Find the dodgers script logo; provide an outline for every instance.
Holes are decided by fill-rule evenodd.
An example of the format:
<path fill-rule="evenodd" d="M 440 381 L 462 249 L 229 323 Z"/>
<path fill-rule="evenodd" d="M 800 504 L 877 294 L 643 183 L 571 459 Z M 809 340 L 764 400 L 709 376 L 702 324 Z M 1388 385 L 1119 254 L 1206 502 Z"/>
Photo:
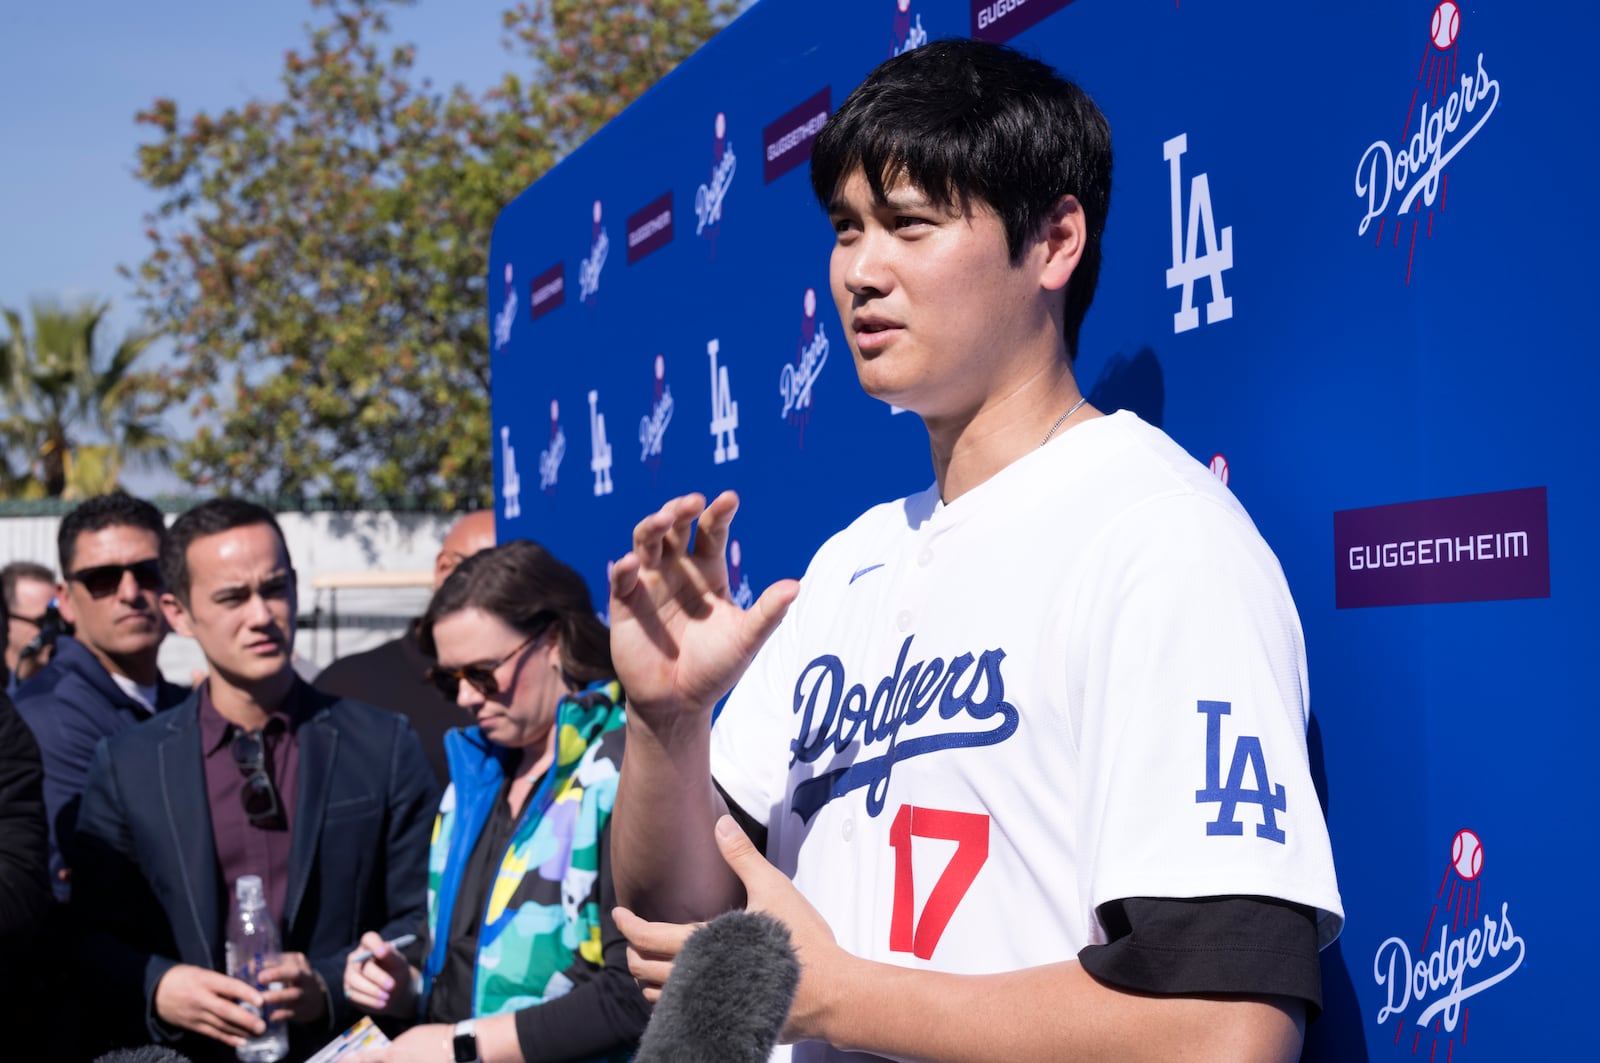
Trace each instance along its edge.
<path fill-rule="evenodd" d="M 1216 226 L 1207 173 L 1200 173 L 1191 177 L 1187 227 L 1184 223 L 1181 159 L 1188 149 L 1186 133 L 1163 142 L 1163 155 L 1169 165 L 1171 218 L 1172 266 L 1166 272 L 1166 286 L 1170 288 L 1182 286 L 1181 308 L 1174 316 L 1174 333 L 1180 333 L 1199 327 L 1198 309 L 1194 304 L 1194 284 L 1203 278 L 1209 282 L 1211 299 L 1206 308 L 1206 324 L 1228 320 L 1233 314 L 1231 298 L 1224 291 L 1222 273 L 1233 266 L 1232 226 L 1224 226 L 1219 232 Z M 1204 238 L 1203 254 L 1199 243 Z"/>
<path fill-rule="evenodd" d="M 902 54 L 927 43 L 928 35 L 922 24 L 920 13 L 913 16 L 910 10 L 912 0 L 896 0 L 896 10 L 894 16 L 890 52 L 891 56 Z"/>
<path fill-rule="evenodd" d="M 502 473 L 502 495 L 505 519 L 516 519 L 520 514 L 520 478 L 516 470 L 515 453 L 510 443 L 510 426 L 503 426 L 500 431 L 501 441 Z"/>
<path fill-rule="evenodd" d="M 827 757 L 831 761 L 860 743 L 852 763 L 801 782 L 795 789 L 791 807 L 807 824 L 827 802 L 865 787 L 867 813 L 876 818 L 885 807 L 892 771 L 897 762 L 943 750 L 991 745 L 1008 740 L 1018 729 L 1019 711 L 1006 701 L 1002 665 L 1007 653 L 998 646 L 975 655 L 967 651 L 949 659 L 909 660 L 915 634 L 904 639 L 894 670 L 877 681 L 869 693 L 866 683 L 851 683 L 838 656 L 820 655 L 802 669 L 794 688 L 793 712 L 800 717 L 798 735 L 791 743 L 790 767 Z M 932 709 L 949 728 L 933 734 L 923 724 Z M 902 731 L 918 733 L 902 738 Z"/>
<path fill-rule="evenodd" d="M 593 203 L 592 213 L 593 223 L 590 255 L 581 260 L 579 270 L 580 300 L 592 304 L 598 291 L 601 272 L 605 264 L 609 249 L 609 235 L 601 224 L 602 214 L 602 202 L 598 200 Z"/>
<path fill-rule="evenodd" d="M 550 416 L 551 420 L 549 444 L 541 453 L 539 462 L 540 478 L 540 488 L 548 494 L 553 494 L 557 485 L 559 468 L 566 452 L 566 438 L 559 422 L 559 402 L 552 400 L 550 406 Z"/>
<path fill-rule="evenodd" d="M 1373 975 L 1386 1000 L 1375 1016 L 1378 1026 L 1395 1021 L 1394 1044 L 1415 1053 L 1426 1047 L 1430 1058 L 1452 1059 L 1458 1038 L 1465 1047 L 1470 1015 L 1469 1000 L 1510 977 L 1521 967 L 1527 950 L 1524 940 L 1514 929 L 1507 901 L 1497 905 L 1483 897 L 1484 848 L 1478 834 L 1464 828 L 1454 836 L 1449 860 L 1420 938 L 1389 937 L 1381 943 L 1374 958 Z M 1446 1053 L 1438 1055 L 1440 1039 L 1447 1040 Z M 1430 1038 L 1431 1047 L 1421 1045 L 1422 1037 Z"/>
<path fill-rule="evenodd" d="M 590 390 L 587 395 L 590 412 L 591 444 L 591 470 L 594 474 L 593 494 L 597 497 L 612 493 L 613 485 L 611 476 L 612 458 L 612 449 L 606 438 L 604 415 L 598 409 L 598 390 Z"/>
<path fill-rule="evenodd" d="M 657 355 L 654 365 L 654 381 L 653 396 L 649 412 L 641 420 L 640 429 L 641 461 L 659 465 L 665 433 L 672 417 L 674 406 L 671 392 L 664 379 L 664 357 Z"/>
<path fill-rule="evenodd" d="M 697 219 L 696 235 L 706 235 L 709 228 L 713 237 L 721 220 L 724 201 L 733 181 L 737 162 L 731 143 L 726 137 L 726 117 L 719 111 L 714 122 L 715 135 L 712 166 L 708 183 L 702 184 L 697 188 L 695 204 Z"/>
<path fill-rule="evenodd" d="M 1459 53 L 1460 7 L 1452 0 L 1443 0 L 1433 11 L 1417 82 L 1411 91 L 1404 128 L 1408 137 L 1397 143 L 1380 138 L 1367 147 L 1356 168 L 1354 190 L 1361 204 L 1362 216 L 1357 227 L 1358 237 L 1367 234 L 1374 220 L 1378 222 L 1374 246 L 1383 246 L 1385 226 L 1392 213 L 1391 246 L 1396 247 L 1405 239 L 1408 249 L 1406 281 L 1409 285 L 1418 229 L 1424 227 L 1420 213 L 1426 207 L 1425 237 L 1431 238 L 1435 205 L 1442 214 L 1448 201 L 1448 165 L 1483 127 L 1498 106 L 1501 86 L 1487 72 L 1482 51 L 1463 62 Z M 1403 220 L 1408 213 L 1413 215 L 1408 234 Z"/>
<path fill-rule="evenodd" d="M 495 350 L 499 351 L 509 344 L 514 323 L 517 305 L 517 297 L 513 279 L 513 264 L 507 263 L 504 271 L 505 287 L 506 291 L 501 310 L 496 314 L 494 322 Z"/>
<path fill-rule="evenodd" d="M 783 401 L 780 416 L 800 427 L 802 446 L 804 427 L 808 420 L 812 402 L 813 387 L 827 361 L 829 350 L 829 341 L 822 323 L 816 317 L 817 301 L 814 289 L 808 287 L 803 298 L 803 310 L 797 359 L 794 364 L 785 364 L 780 372 L 779 391 Z"/>
<path fill-rule="evenodd" d="M 754 595 L 748 577 L 741 572 L 742 550 L 738 540 L 732 540 L 729 547 L 729 580 L 731 597 L 734 603 L 743 609 L 747 609 L 754 603 Z"/>

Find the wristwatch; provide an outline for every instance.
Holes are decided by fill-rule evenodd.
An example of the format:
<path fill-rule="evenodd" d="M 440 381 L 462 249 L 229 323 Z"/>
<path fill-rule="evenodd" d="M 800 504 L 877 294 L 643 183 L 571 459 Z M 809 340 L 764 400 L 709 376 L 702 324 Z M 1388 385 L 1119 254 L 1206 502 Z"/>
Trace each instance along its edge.
<path fill-rule="evenodd" d="M 452 1041 L 453 1049 L 453 1056 L 455 1063 L 481 1063 L 478 1051 L 478 1045 L 475 1030 L 475 1019 L 466 1019 L 455 1024 Z"/>

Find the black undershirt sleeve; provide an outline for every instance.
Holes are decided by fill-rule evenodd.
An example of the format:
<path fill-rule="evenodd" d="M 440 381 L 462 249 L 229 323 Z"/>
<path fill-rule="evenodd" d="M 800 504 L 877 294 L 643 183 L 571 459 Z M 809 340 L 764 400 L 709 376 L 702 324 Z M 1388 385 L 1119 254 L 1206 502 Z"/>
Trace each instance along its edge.
<path fill-rule="evenodd" d="M 1086 971 L 1098 980 L 1120 989 L 1160 995 L 1206 995 L 1289 996 L 1306 1002 L 1308 1021 L 1321 1013 L 1322 999 L 1315 910 L 1268 896 L 1217 896 L 1185 899 L 1137 897 L 1108 902 L 1097 909 L 1109 942 L 1084 948 L 1077 957 Z"/>
<path fill-rule="evenodd" d="M 768 834 L 767 828 L 735 802 L 714 778 L 712 783 L 727 806 L 729 813 L 757 850 L 765 854 Z"/>

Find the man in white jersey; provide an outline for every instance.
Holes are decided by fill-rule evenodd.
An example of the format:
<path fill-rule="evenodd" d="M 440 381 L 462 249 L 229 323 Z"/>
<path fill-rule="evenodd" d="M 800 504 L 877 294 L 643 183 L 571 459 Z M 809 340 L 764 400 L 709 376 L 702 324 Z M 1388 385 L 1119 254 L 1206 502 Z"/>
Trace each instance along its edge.
<path fill-rule="evenodd" d="M 804 971 L 785 1031 L 798 1060 L 889 1057 L 932 1060 L 1151 1059 L 1288 1060 L 1298 1058 L 1307 1013 L 1321 1008 L 1317 953 L 1343 921 L 1326 828 L 1307 765 L 1305 658 L 1299 621 L 1278 563 L 1232 495 L 1167 437 L 1126 412 L 1107 417 L 1085 404 L 1071 369 L 1080 324 L 1092 298 L 1110 189 L 1110 130 L 1091 100 L 1044 65 L 997 45 L 945 40 L 883 63 L 828 121 L 813 152 L 813 187 L 836 227 L 831 283 L 865 391 L 920 414 L 929 432 L 936 483 L 926 491 L 870 510 L 818 550 L 801 583 L 778 582 L 746 613 L 731 603 L 723 554 L 737 499 L 677 498 L 640 523 L 612 578 L 613 655 L 630 696 L 629 743 L 612 831 L 616 881 L 636 976 L 659 985 L 693 922 L 743 904 L 772 913 L 791 927 Z M 713 733 L 712 706 L 737 681 Z"/>

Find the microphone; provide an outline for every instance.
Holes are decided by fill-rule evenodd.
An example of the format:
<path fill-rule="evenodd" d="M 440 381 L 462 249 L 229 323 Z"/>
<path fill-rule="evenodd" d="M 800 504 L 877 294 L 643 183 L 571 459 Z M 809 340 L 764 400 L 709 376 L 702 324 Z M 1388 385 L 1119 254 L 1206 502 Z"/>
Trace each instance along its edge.
<path fill-rule="evenodd" d="M 692 934 L 681 949 L 640 1043 L 634 1063 L 765 1063 L 777 1041 L 798 986 L 800 967 L 786 927 L 768 914 L 738 910 L 723 914 Z"/>

